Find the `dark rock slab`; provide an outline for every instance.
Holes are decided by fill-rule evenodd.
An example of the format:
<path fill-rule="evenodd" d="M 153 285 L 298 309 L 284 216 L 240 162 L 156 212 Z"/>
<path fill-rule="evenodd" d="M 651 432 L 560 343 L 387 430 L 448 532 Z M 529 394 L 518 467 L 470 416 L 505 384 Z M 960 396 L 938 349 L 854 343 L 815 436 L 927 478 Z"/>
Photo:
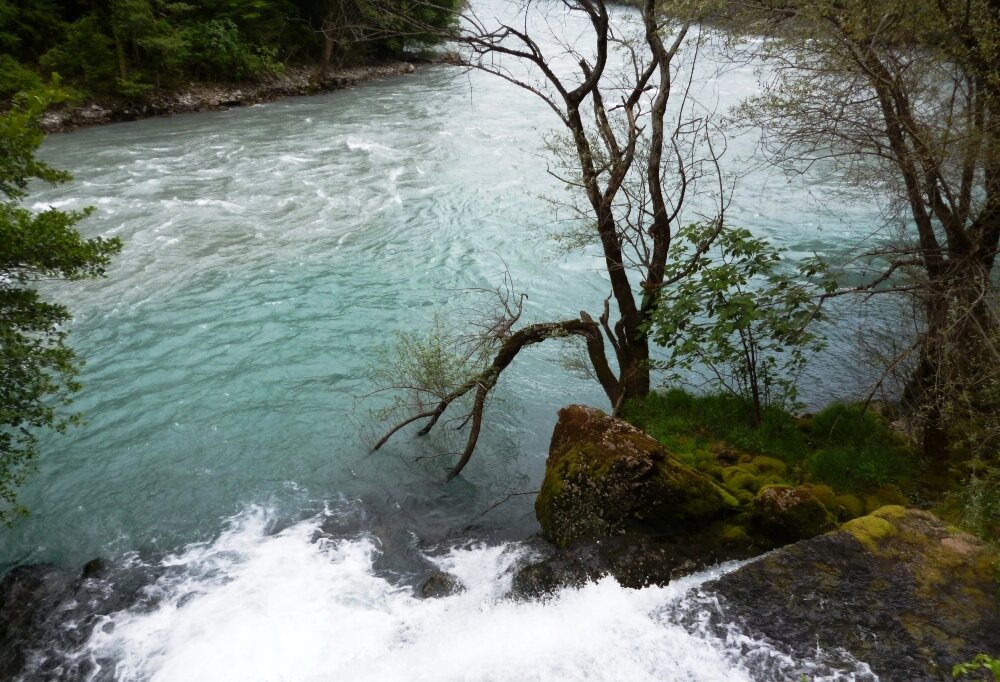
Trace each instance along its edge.
<path fill-rule="evenodd" d="M 438 598 L 445 597 L 460 593 L 465 589 L 461 582 L 455 577 L 442 571 L 438 570 L 432 573 L 423 583 L 418 590 L 418 594 L 424 598 Z"/>
<path fill-rule="evenodd" d="M 28 653 L 37 643 L 36 638 L 45 621 L 56 609 L 72 588 L 73 577 L 48 564 L 31 564 L 18 566 L 9 571 L 0 582 L 0 679 L 12 679 L 24 668 Z"/>
<path fill-rule="evenodd" d="M 984 652 L 1000 652 L 1000 588 L 997 559 L 988 546 L 926 512 L 891 505 L 845 524 L 840 530 L 784 547 L 705 586 L 721 597 L 724 607 L 719 619 L 734 620 L 749 634 L 768 638 L 798 656 L 809 658 L 820 648 L 830 651 L 842 648 L 871 667 L 882 680 L 949 680 L 952 666 Z"/>
<path fill-rule="evenodd" d="M 646 535 L 611 536 L 577 541 L 564 548 L 549 545 L 539 551 L 541 541 L 536 539 L 535 550 L 541 557 L 521 568 L 514 577 L 511 591 L 514 597 L 531 599 L 545 596 L 565 587 L 574 587 L 609 576 L 625 587 L 637 589 L 651 585 L 664 585 L 673 580 L 710 567 L 724 561 L 748 558 L 756 553 L 756 547 L 748 544 L 719 544 L 712 534 L 708 534 L 711 544 L 701 543 L 690 537 L 658 538 Z"/>

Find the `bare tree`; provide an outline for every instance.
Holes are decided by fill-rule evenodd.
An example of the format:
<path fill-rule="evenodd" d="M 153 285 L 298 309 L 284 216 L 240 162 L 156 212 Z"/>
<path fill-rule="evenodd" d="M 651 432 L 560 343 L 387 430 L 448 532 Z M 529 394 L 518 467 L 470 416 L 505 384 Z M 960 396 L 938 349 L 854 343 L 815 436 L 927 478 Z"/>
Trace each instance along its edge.
<path fill-rule="evenodd" d="M 657 291 L 687 274 L 682 267 L 670 280 L 664 276 L 672 237 L 700 178 L 711 178 L 715 208 L 707 220 L 714 226 L 692 256 L 693 264 L 722 228 L 725 193 L 711 119 L 690 96 L 692 70 L 682 69 L 678 54 L 693 32 L 687 23 L 667 22 L 653 0 L 646 0 L 638 10 L 617 8 L 613 14 L 605 0 L 564 0 L 560 4 L 529 1 L 517 6 L 512 20 L 487 18 L 467 9 L 452 37 L 466 65 L 507 81 L 541 99 L 553 111 L 568 139 L 552 172 L 578 193 L 577 217 L 588 238 L 599 246 L 611 287 L 602 309 L 595 316 L 583 311 L 568 319 L 526 324 L 521 321 L 521 297 L 498 290 L 500 313 L 475 336 L 475 342 L 456 343 L 453 359 L 474 359 L 466 378 L 443 390 L 399 382 L 392 388 L 407 387 L 414 398 L 411 412 L 376 443 L 376 450 L 407 424 L 421 423 L 420 436 L 431 431 L 450 407 L 472 397 L 458 424 L 468 428 L 468 437 L 448 480 L 462 471 L 476 447 L 487 402 L 502 373 L 524 348 L 552 339 L 574 338 L 583 342 L 590 369 L 616 412 L 626 400 L 645 397 L 650 389 L 650 355 L 648 325 L 657 304 Z M 565 25 L 582 17 L 579 35 Z"/>
<path fill-rule="evenodd" d="M 860 285 L 837 293 L 884 293 L 911 296 L 921 326 L 914 344 L 905 343 L 912 372 L 906 394 L 925 415 L 924 447 L 927 454 L 939 459 L 947 450 L 945 407 L 949 395 L 968 390 L 977 382 L 977 364 L 989 357 L 987 351 L 996 323 L 995 265 L 1000 231 L 1000 62 L 995 51 L 1000 37 L 1000 0 L 820 0 L 800 1 L 746 0 L 720 3 L 727 27 L 741 38 L 752 34 L 755 43 L 740 48 L 769 65 L 764 92 L 742 105 L 743 118 L 764 131 L 764 147 L 778 165 L 801 173 L 819 165 L 834 169 L 857 188 L 887 201 L 887 223 L 904 226 L 859 259 L 865 280 Z M 899 367 L 904 358 L 892 358 L 892 366 Z"/>

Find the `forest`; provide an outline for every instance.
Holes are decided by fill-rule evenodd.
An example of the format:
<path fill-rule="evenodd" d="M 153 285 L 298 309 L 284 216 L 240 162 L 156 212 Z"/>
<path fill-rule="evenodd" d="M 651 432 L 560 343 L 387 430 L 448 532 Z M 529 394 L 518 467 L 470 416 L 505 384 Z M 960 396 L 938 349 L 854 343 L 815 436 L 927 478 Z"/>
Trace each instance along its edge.
<path fill-rule="evenodd" d="M 385 59 L 429 40 L 430 36 L 395 31 L 393 13 L 419 12 L 429 28 L 442 28 L 452 19 L 454 7 L 448 1 L 422 4 L 409 10 L 404 0 L 390 13 L 372 3 L 329 0 L 212 0 L 190 3 L 159 0 L 124 0 L 96 1 L 4 0 L 0 5 L 0 97 L 8 98 L 16 92 L 43 84 L 53 72 L 84 95 L 110 95 L 134 100 L 155 88 L 169 88 L 185 81 L 254 81 L 280 72 L 285 64 L 347 64 Z"/>

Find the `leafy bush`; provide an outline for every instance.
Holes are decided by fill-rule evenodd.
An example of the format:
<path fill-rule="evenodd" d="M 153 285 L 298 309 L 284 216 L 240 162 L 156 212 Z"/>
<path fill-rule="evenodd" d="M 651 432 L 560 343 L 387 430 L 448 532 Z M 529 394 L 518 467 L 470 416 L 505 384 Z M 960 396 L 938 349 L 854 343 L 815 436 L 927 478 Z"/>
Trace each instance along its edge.
<path fill-rule="evenodd" d="M 891 430 L 881 418 L 860 404 L 834 403 L 814 416 L 811 427 L 815 450 L 808 459 L 808 466 L 814 478 L 842 489 L 865 490 L 910 478 L 916 470 L 916 462 L 902 438 Z"/>
<path fill-rule="evenodd" d="M 1000 682 L 1000 659 L 996 659 L 986 654 L 979 654 L 971 661 L 955 665 L 952 671 L 953 678 L 957 678 L 972 674 L 976 672 L 981 672 L 985 671 L 991 673 L 993 678 L 996 682 Z"/>
<path fill-rule="evenodd" d="M 807 354 L 824 348 L 824 340 L 809 328 L 822 317 L 817 298 L 820 288 L 812 282 L 817 274 L 825 276 L 825 266 L 814 260 L 807 261 L 796 277 L 781 266 L 781 250 L 771 246 L 766 240 L 754 238 L 748 230 L 697 224 L 680 229 L 673 242 L 663 278 L 672 284 L 658 290 L 659 301 L 652 318 L 653 340 L 667 350 L 667 359 L 655 362 L 657 367 L 670 373 L 672 379 L 682 381 L 690 373 L 708 374 L 714 386 L 748 402 L 755 425 L 763 425 L 765 409 L 771 407 L 796 408 L 796 382 L 806 364 Z"/>
<path fill-rule="evenodd" d="M 1000 535 L 1000 467 L 991 466 L 974 471 L 960 495 L 961 506 L 960 521 L 964 527 L 982 537 L 996 540 Z"/>
<path fill-rule="evenodd" d="M 276 49 L 255 47 L 244 39 L 235 23 L 229 19 L 220 19 L 197 24 L 187 30 L 185 36 L 188 46 L 188 58 L 189 64 L 199 76 L 227 80 L 239 80 L 249 78 L 259 78 L 278 71 L 281 67 L 276 58 Z"/>
<path fill-rule="evenodd" d="M 40 88 L 42 84 L 42 80 L 37 73 L 25 67 L 9 55 L 0 55 L 0 98 L 9 99 L 19 92 Z"/>

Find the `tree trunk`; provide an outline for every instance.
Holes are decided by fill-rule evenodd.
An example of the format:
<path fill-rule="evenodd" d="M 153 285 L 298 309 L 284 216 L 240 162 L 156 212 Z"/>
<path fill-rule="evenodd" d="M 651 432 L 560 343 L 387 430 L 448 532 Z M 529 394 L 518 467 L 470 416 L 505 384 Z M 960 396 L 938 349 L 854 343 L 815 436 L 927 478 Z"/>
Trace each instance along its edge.
<path fill-rule="evenodd" d="M 644 399 L 650 393 L 650 373 L 648 336 L 644 333 L 640 332 L 638 336 L 632 340 L 623 354 L 625 357 L 621 358 L 620 379 L 621 390 L 617 397 L 609 396 L 613 409 L 613 413 L 617 414 L 626 401 Z"/>
<path fill-rule="evenodd" d="M 323 46 L 322 56 L 314 74 L 313 79 L 316 84 L 320 84 L 324 82 L 329 68 L 336 45 L 334 30 L 334 24 L 328 19 L 324 21 L 322 32 L 324 41 Z"/>
<path fill-rule="evenodd" d="M 969 253 L 953 253 L 949 254 L 945 273 L 930 279 L 925 301 L 926 329 L 918 363 L 912 379 L 904 391 L 904 400 L 917 408 L 923 416 L 922 447 L 923 455 L 932 466 L 946 466 L 952 455 L 948 424 L 957 418 L 962 419 L 979 408 L 978 392 L 980 364 L 988 350 L 996 324 L 988 302 L 991 286 L 990 271 L 981 266 L 980 259 Z"/>

